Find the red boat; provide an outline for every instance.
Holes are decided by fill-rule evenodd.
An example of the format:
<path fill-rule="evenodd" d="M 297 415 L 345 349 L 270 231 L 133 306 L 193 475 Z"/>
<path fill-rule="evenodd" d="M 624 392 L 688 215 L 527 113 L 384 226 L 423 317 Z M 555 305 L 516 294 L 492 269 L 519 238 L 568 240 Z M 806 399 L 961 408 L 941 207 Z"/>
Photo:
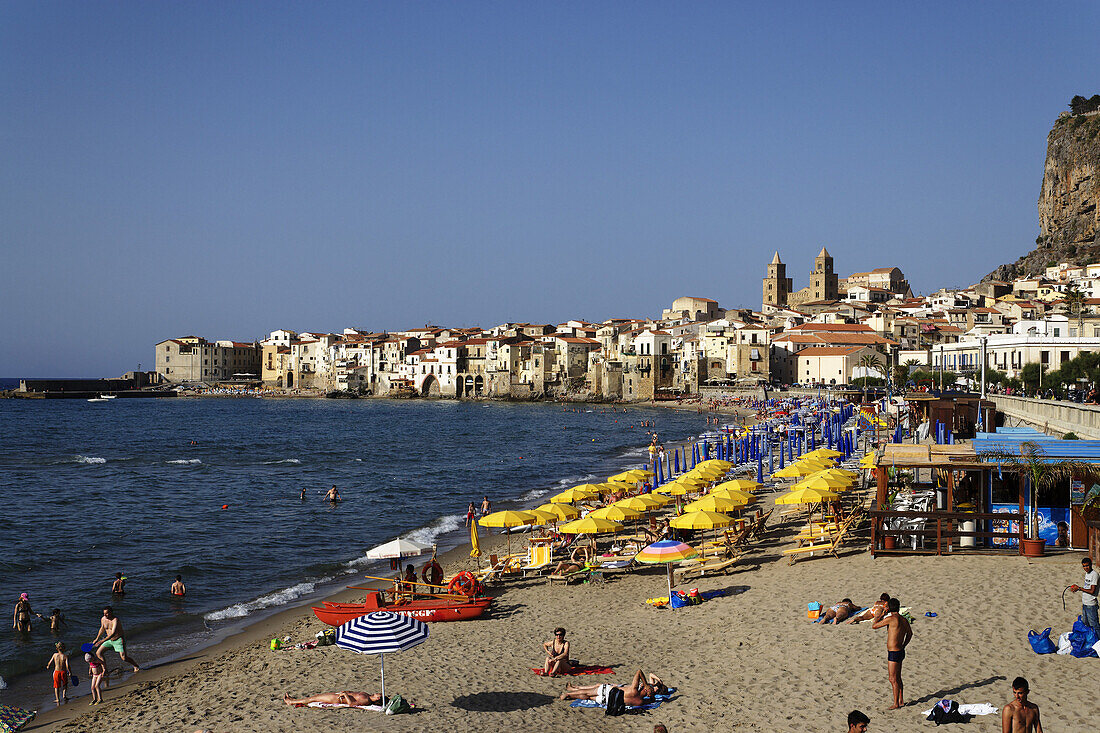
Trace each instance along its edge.
<path fill-rule="evenodd" d="M 387 611 L 411 616 L 425 622 L 466 620 L 479 617 L 492 602 L 492 597 L 431 597 L 408 600 L 397 604 L 384 602 L 380 592 L 368 593 L 364 603 L 338 603 L 325 601 L 322 608 L 313 607 L 312 611 L 323 623 L 333 626 L 338 626 L 354 619 L 376 611 Z"/>

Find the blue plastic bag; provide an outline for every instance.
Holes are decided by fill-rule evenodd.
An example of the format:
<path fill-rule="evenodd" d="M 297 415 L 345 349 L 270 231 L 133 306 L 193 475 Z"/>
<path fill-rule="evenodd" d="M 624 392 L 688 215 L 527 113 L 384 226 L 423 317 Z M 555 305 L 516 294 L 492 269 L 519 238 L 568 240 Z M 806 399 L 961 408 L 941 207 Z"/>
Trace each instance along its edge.
<path fill-rule="evenodd" d="M 1040 632 L 1032 630 L 1028 632 L 1028 640 L 1034 652 L 1038 654 L 1049 654 L 1057 652 L 1057 646 L 1050 638 L 1051 626 Z"/>
<path fill-rule="evenodd" d="M 1096 631 L 1084 623 L 1082 617 L 1078 616 L 1069 637 L 1071 645 L 1071 655 L 1078 658 L 1082 658 L 1092 656 L 1098 656 L 1096 651 L 1093 647 L 1100 639 Z"/>
<path fill-rule="evenodd" d="M 674 591 L 670 597 L 670 602 L 669 604 L 670 608 L 677 609 L 682 608 L 688 604 L 681 593 L 677 591 Z"/>

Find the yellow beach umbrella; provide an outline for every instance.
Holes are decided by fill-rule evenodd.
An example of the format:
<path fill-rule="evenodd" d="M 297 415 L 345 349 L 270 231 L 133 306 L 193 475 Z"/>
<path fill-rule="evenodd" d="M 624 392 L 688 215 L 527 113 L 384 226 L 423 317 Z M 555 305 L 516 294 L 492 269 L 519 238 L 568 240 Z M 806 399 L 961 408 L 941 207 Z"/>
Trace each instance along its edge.
<path fill-rule="evenodd" d="M 574 519 L 580 516 L 580 512 L 576 508 L 569 504 L 563 503 L 548 503 L 537 508 L 537 511 L 541 511 L 554 514 L 560 522 Z"/>
<path fill-rule="evenodd" d="M 818 489 L 835 492 L 843 491 L 851 486 L 851 482 L 847 480 L 815 474 L 796 483 L 791 490 L 797 490 L 806 488 L 811 489 Z"/>
<path fill-rule="evenodd" d="M 493 528 L 507 528 L 533 524 L 537 522 L 537 516 L 533 513 L 525 511 L 503 510 L 488 515 L 478 520 L 481 526 Z M 506 539 L 506 552 L 510 557 L 510 541 L 511 533 L 508 533 Z"/>
<path fill-rule="evenodd" d="M 617 522 L 622 522 L 639 518 L 643 512 L 634 509 L 613 504 L 590 512 L 586 517 L 592 517 L 598 519 L 608 519 Z"/>
<path fill-rule="evenodd" d="M 758 498 L 753 494 L 748 492 L 740 491 L 736 489 L 716 487 L 708 493 L 708 496 L 719 496 L 725 498 L 733 499 L 747 504 L 755 502 Z"/>
<path fill-rule="evenodd" d="M 815 504 L 824 501 L 833 500 L 839 498 L 837 493 L 831 491 L 811 488 L 803 488 L 791 491 L 776 498 L 775 504 L 780 505 Z"/>
<path fill-rule="evenodd" d="M 835 466 L 835 461 L 831 459 L 819 456 L 816 457 L 804 458 L 796 462 L 798 464 L 813 467 L 817 470 L 821 470 L 827 468 L 831 468 Z"/>
<path fill-rule="evenodd" d="M 536 522 L 537 516 L 529 511 L 503 510 L 482 517 L 479 521 L 480 526 L 495 528 L 508 528 L 532 524 Z"/>
<path fill-rule="evenodd" d="M 585 483 L 572 487 L 572 489 L 581 492 L 586 492 L 593 495 L 598 495 L 603 493 L 607 493 L 608 489 L 606 484 Z"/>
<path fill-rule="evenodd" d="M 717 466 L 711 466 L 709 467 L 698 467 L 687 473 L 688 476 L 699 476 L 711 480 L 723 476 L 728 472 L 728 468 L 725 468 Z"/>
<path fill-rule="evenodd" d="M 874 453 L 868 453 L 860 459 L 859 464 L 862 468 L 870 469 L 875 467 L 875 457 Z"/>
<path fill-rule="evenodd" d="M 559 531 L 563 533 L 574 534 L 594 534 L 618 532 L 623 530 L 623 525 L 615 521 L 604 518 L 592 517 L 590 513 L 588 516 L 565 524 L 559 527 Z"/>
<path fill-rule="evenodd" d="M 734 464 L 728 461 L 721 459 L 709 459 L 699 463 L 698 466 L 709 466 L 713 465 L 718 466 L 727 470 L 733 466 Z"/>
<path fill-rule="evenodd" d="M 633 469 L 609 477 L 609 482 L 616 482 L 637 483 L 652 475 L 652 472 L 640 469 Z"/>
<path fill-rule="evenodd" d="M 536 521 L 532 524 L 539 526 L 555 523 L 559 521 L 559 517 L 553 512 L 537 508 L 536 509 L 524 510 L 536 516 Z"/>
<path fill-rule="evenodd" d="M 737 499 L 716 495 L 712 493 L 688 504 L 684 507 L 686 512 L 700 511 L 725 512 L 737 510 L 747 505 L 748 502 L 742 499 Z"/>
<path fill-rule="evenodd" d="M 794 463 L 775 471 L 770 475 L 780 478 L 798 478 L 809 475 L 821 469 L 817 467 L 804 465 L 799 463 Z"/>
<path fill-rule="evenodd" d="M 613 506 L 618 506 L 628 508 L 640 512 L 647 512 L 657 508 L 671 501 L 671 499 L 659 495 L 649 494 L 645 494 L 636 496 L 627 497 L 618 501 L 614 502 Z"/>
<path fill-rule="evenodd" d="M 570 504 L 595 498 L 599 495 L 597 492 L 582 491 L 574 487 L 561 492 L 550 499 L 550 503 Z"/>
<path fill-rule="evenodd" d="M 827 474 L 833 476 L 844 477 L 852 479 L 853 481 L 858 479 L 860 475 L 860 472 L 839 468 L 830 468 L 822 471 L 821 473 Z"/>
<path fill-rule="evenodd" d="M 699 493 L 704 490 L 705 484 L 682 482 L 673 482 L 660 487 L 662 490 L 668 487 L 667 493 L 673 496 L 681 496 L 693 493 Z"/>
<path fill-rule="evenodd" d="M 762 484 L 750 479 L 733 479 L 735 480 L 727 481 L 719 484 L 714 488 L 719 489 L 727 488 L 744 492 L 753 493 L 762 487 Z"/>
<path fill-rule="evenodd" d="M 726 527 L 733 523 L 733 519 L 725 514 L 713 511 L 703 510 L 695 510 L 671 519 L 670 525 L 675 528 L 699 530 Z"/>
<path fill-rule="evenodd" d="M 807 452 L 804 456 L 821 456 L 830 458 L 839 457 L 843 455 L 841 452 L 831 449 L 825 448 L 820 448 Z"/>

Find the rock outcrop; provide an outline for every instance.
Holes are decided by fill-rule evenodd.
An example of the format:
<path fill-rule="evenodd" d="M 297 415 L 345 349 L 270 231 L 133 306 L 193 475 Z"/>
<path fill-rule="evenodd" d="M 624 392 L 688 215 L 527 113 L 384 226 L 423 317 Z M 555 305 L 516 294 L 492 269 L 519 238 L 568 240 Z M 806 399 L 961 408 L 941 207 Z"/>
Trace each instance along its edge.
<path fill-rule="evenodd" d="M 1010 280 L 1014 278 L 1039 274 L 1048 266 L 1062 261 L 1080 265 L 1100 262 L 1100 143 L 1100 110 L 1083 114 L 1062 113 L 1048 136 L 1048 146 L 1042 187 L 1038 203 L 1041 235 L 1036 239 L 1037 248 L 1014 263 L 1001 266 L 982 279 Z"/>

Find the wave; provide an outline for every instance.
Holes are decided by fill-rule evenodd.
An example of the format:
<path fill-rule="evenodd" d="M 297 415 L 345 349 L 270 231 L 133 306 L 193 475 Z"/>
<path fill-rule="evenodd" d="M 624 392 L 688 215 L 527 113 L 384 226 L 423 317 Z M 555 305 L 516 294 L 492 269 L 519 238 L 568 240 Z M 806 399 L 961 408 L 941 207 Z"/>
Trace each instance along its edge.
<path fill-rule="evenodd" d="M 84 464 L 105 464 L 108 460 L 102 457 L 88 456 L 76 455 L 73 460 L 74 462 Z"/>
<path fill-rule="evenodd" d="M 407 539 L 426 544 L 435 544 L 438 537 L 442 535 L 463 528 L 465 520 L 465 515 L 454 514 L 452 515 L 444 515 L 427 526 L 414 530 L 406 535 Z"/>
<path fill-rule="evenodd" d="M 255 611 L 279 605 L 284 605 L 314 591 L 316 587 L 315 582 L 304 582 L 260 597 L 252 601 L 236 604 L 227 608 L 205 614 L 203 618 L 207 621 L 219 621 L 244 617 Z M 324 582 L 327 578 L 317 582 Z"/>
<path fill-rule="evenodd" d="M 166 461 L 166 463 L 176 465 L 193 465 L 200 464 L 203 462 L 199 459 L 176 459 Z"/>
<path fill-rule="evenodd" d="M 286 459 L 277 460 L 271 461 L 265 461 L 263 465 L 289 464 L 300 464 L 302 460 L 294 458 L 288 458 Z"/>

